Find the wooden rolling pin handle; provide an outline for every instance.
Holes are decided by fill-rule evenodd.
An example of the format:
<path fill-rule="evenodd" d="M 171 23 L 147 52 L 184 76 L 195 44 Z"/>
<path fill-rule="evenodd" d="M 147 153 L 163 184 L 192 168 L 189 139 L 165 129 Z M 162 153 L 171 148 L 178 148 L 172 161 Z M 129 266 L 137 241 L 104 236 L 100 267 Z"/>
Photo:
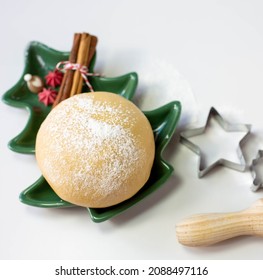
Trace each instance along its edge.
<path fill-rule="evenodd" d="M 254 235 L 263 237 L 263 199 L 260 199 L 249 208 L 239 212 L 225 213 L 203 214 L 195 215 L 188 218 L 176 225 L 176 232 L 178 240 L 182 245 L 195 247 L 198 246 L 208 246 L 237 236 L 246 235 Z"/>

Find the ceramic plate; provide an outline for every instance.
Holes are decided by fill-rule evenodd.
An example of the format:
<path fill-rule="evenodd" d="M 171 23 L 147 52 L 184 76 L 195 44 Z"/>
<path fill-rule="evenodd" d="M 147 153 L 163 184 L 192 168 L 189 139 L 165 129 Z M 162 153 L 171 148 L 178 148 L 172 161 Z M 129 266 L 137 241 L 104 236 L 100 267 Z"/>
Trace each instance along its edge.
<path fill-rule="evenodd" d="M 30 115 L 27 125 L 20 134 L 11 140 L 8 145 L 11 150 L 21 153 L 34 153 L 36 135 L 40 125 L 50 111 L 50 107 L 47 107 L 38 101 L 37 95 L 30 92 L 27 88 L 26 84 L 23 79 L 24 74 L 28 73 L 44 77 L 48 72 L 53 70 L 58 61 L 67 60 L 69 53 L 57 51 L 37 42 L 31 42 L 26 52 L 26 57 L 25 68 L 20 79 L 14 87 L 4 94 L 3 101 L 11 106 L 22 107 L 28 110 Z M 150 123 L 154 133 L 156 150 L 154 163 L 149 180 L 139 192 L 131 198 L 117 205 L 105 208 L 88 208 L 91 217 L 94 222 L 102 222 L 111 218 L 121 213 L 140 201 L 163 185 L 173 171 L 173 167 L 162 159 L 162 154 L 164 149 L 170 140 L 174 132 L 180 116 L 181 110 L 181 105 L 179 101 L 175 101 L 170 103 L 152 111 L 144 112 Z M 42 176 L 38 180 L 20 194 L 20 198 L 21 202 L 32 206 L 54 208 L 71 207 L 76 206 L 59 198 L 54 192 Z M 136 89 L 138 78 L 136 73 L 130 73 L 116 78 L 100 77 L 90 77 L 89 81 L 92 85 L 95 91 L 109 91 L 121 95 L 130 100 L 132 99 Z M 94 57 L 89 70 L 93 71 L 95 61 Z M 89 91 L 85 89 L 82 91 Z"/>

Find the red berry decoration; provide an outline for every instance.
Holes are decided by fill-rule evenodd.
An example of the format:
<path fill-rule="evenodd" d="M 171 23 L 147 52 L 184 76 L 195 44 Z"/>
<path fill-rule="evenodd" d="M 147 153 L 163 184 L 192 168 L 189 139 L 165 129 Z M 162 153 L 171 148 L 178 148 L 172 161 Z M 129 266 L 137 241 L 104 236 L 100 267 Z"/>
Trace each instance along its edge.
<path fill-rule="evenodd" d="M 55 100 L 57 95 L 57 91 L 53 89 L 49 88 L 48 89 L 44 88 L 43 89 L 38 95 L 39 101 L 43 103 L 47 106 L 54 103 Z"/>
<path fill-rule="evenodd" d="M 55 87 L 61 85 L 63 77 L 63 73 L 59 71 L 55 70 L 56 71 L 50 71 L 45 77 L 46 80 L 46 84 L 52 87 Z"/>

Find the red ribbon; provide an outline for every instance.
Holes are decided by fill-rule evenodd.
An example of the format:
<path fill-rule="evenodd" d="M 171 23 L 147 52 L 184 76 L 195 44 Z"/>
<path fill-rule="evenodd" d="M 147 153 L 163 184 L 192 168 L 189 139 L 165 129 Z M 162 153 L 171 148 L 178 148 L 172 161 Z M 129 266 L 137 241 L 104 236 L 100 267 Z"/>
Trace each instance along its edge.
<path fill-rule="evenodd" d="M 56 65 L 56 69 L 59 71 L 64 72 L 67 70 L 78 70 L 81 74 L 86 84 L 91 92 L 95 92 L 94 91 L 92 87 L 92 86 L 88 80 L 88 77 L 91 76 L 102 76 L 98 73 L 92 73 L 88 72 L 88 68 L 85 66 L 81 65 L 77 63 L 72 63 L 69 61 L 61 61 Z"/>

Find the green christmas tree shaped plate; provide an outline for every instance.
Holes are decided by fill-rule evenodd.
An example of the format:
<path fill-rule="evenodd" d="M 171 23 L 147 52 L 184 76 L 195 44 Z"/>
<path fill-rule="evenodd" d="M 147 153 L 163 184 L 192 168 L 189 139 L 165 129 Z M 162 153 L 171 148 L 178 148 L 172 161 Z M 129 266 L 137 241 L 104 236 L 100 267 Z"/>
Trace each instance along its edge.
<path fill-rule="evenodd" d="M 57 51 L 37 42 L 31 42 L 26 52 L 26 59 L 25 68 L 22 76 L 15 86 L 5 93 L 3 97 L 3 101 L 12 106 L 26 108 L 30 114 L 29 119 L 27 124 L 20 134 L 11 140 L 8 145 L 11 150 L 21 153 L 34 153 L 36 136 L 40 125 L 50 111 L 50 108 L 39 102 L 37 95 L 29 91 L 23 79 L 24 73 L 29 73 L 43 77 L 50 71 L 52 71 L 58 62 L 68 59 L 69 53 Z M 174 132 L 181 113 L 181 105 L 179 101 L 174 101 L 152 111 L 144 112 L 150 123 L 154 132 L 156 149 L 154 163 L 151 172 L 150 178 L 140 191 L 131 198 L 119 204 L 105 208 L 88 208 L 91 219 L 95 222 L 103 222 L 123 212 L 149 195 L 161 187 L 173 172 L 173 167 L 163 159 L 162 155 Z M 42 175 L 36 182 L 21 192 L 20 197 L 21 202 L 32 206 L 48 208 L 55 208 L 72 207 L 77 206 L 63 200 L 55 194 Z M 112 78 L 98 77 L 94 76 L 89 79 L 92 86 L 95 91 L 107 91 L 119 94 L 130 100 L 134 95 L 137 86 L 138 78 L 136 73 L 129 73 L 123 76 Z M 92 73 L 95 62 L 95 57 L 90 65 L 90 70 Z M 87 89 L 82 90 L 87 92 Z"/>

